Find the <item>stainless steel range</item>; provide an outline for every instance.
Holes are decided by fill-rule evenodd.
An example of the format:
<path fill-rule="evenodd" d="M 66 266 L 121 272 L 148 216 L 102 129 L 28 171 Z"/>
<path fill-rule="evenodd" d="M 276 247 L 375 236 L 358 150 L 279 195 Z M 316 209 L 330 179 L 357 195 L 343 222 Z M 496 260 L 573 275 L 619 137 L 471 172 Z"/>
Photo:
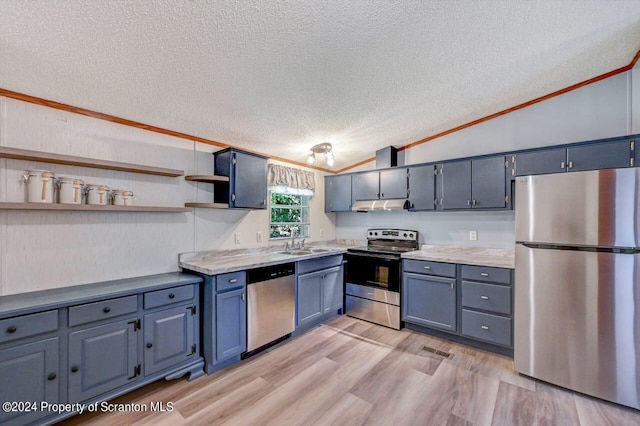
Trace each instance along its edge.
<path fill-rule="evenodd" d="M 413 230 L 393 229 L 369 229 L 367 233 L 368 246 L 349 248 L 346 257 L 347 261 L 346 286 L 345 292 L 346 306 L 345 313 L 350 316 L 362 319 L 396 329 L 400 329 L 400 297 L 399 293 L 401 278 L 401 253 L 418 249 L 418 232 Z"/>

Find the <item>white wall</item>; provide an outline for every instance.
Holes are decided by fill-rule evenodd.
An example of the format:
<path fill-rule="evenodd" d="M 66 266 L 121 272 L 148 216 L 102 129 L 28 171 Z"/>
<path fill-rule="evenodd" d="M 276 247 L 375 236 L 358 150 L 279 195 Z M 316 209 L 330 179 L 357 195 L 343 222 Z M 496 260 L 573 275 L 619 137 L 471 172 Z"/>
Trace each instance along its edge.
<path fill-rule="evenodd" d="M 445 160 L 455 158 L 538 147 L 640 133 L 640 72 L 637 65 L 633 71 L 626 72 L 519 110 L 405 150 L 400 160 L 406 165 Z M 514 248 L 514 212 L 382 212 L 374 214 L 338 213 L 336 223 L 336 234 L 341 238 L 364 238 L 366 229 L 374 227 L 397 227 L 415 229 L 421 233 L 421 243 L 504 248 Z M 375 163 L 371 162 L 348 172 L 374 169 Z M 478 230 L 478 241 L 469 241 L 468 230 Z"/>
<path fill-rule="evenodd" d="M 176 213 L 13 211 L 0 210 L 0 295 L 4 295 L 178 270 L 178 252 L 217 249 L 230 249 L 268 245 L 269 218 L 268 211 L 244 211 L 196 209 L 191 213 Z M 215 147 L 11 99 L 0 97 L 0 146 L 4 146 L 186 170 L 185 174 L 212 173 Z M 190 201 L 212 201 L 212 184 L 185 181 L 182 177 L 174 178 L 7 159 L 0 159 L 0 201 L 21 202 L 25 200 L 25 187 L 20 178 L 26 169 L 49 169 L 59 176 L 79 177 L 87 183 L 103 183 L 117 189 L 133 189 L 137 205 L 181 206 Z M 317 191 L 311 202 L 311 240 L 335 239 L 334 215 L 324 215 L 324 173 L 316 171 Z M 233 232 L 241 232 L 241 244 L 233 244 Z M 263 232 L 263 243 L 256 243 L 257 231 Z"/>

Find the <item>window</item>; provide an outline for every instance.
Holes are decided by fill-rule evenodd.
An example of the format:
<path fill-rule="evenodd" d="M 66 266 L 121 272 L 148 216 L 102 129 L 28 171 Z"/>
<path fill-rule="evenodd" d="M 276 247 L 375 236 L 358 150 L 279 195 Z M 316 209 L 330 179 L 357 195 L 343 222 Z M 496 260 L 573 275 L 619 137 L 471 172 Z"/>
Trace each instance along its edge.
<path fill-rule="evenodd" d="M 298 195 L 286 194 L 270 191 L 270 239 L 291 238 L 293 232 L 295 237 L 309 237 L 309 226 L 310 222 L 309 205 L 310 196 L 306 195 Z"/>

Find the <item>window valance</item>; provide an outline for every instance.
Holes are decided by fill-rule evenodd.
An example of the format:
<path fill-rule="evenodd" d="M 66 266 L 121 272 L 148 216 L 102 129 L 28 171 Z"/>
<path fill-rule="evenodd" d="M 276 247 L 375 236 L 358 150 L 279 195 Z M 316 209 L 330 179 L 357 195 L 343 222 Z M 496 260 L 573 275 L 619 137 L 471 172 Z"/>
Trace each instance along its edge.
<path fill-rule="evenodd" d="M 313 195 L 315 190 L 315 173 L 290 167 L 273 164 L 269 164 L 267 176 L 269 189 L 276 192 L 288 194 L 301 195 Z"/>

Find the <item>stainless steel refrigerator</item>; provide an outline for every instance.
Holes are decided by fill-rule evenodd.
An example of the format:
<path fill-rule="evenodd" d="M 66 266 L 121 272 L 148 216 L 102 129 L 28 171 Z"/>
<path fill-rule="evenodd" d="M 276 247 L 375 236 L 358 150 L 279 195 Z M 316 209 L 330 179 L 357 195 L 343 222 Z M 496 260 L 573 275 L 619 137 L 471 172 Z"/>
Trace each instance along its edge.
<path fill-rule="evenodd" d="M 515 369 L 520 373 L 580 392 L 631 407 L 640 408 L 640 168 L 627 168 L 521 177 L 516 178 L 515 345 L 514 349 Z"/>

